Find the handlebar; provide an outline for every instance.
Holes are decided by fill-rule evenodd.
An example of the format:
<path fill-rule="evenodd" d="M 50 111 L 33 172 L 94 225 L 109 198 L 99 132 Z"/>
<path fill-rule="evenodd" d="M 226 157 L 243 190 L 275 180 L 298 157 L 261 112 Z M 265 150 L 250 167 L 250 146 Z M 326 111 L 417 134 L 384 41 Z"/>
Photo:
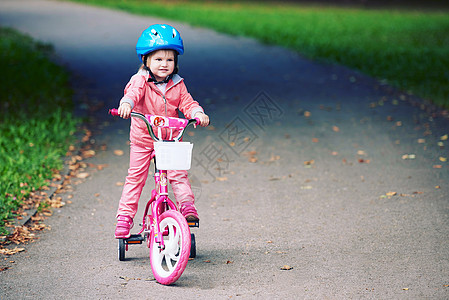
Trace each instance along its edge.
<path fill-rule="evenodd" d="M 159 129 L 164 128 L 175 129 L 180 130 L 179 134 L 172 140 L 179 141 L 182 137 L 186 128 L 190 125 L 199 125 L 201 121 L 197 118 L 191 119 L 190 120 L 172 117 L 167 117 L 147 114 L 145 115 L 141 113 L 131 112 L 131 117 L 135 117 L 140 119 L 144 121 L 147 127 L 149 133 L 152 139 L 157 142 L 163 140 L 157 137 L 153 130 L 153 127 L 157 127 Z M 109 113 L 113 116 L 119 116 L 118 109 L 109 109 Z M 160 136 L 161 135 L 159 130 L 158 132 Z"/>

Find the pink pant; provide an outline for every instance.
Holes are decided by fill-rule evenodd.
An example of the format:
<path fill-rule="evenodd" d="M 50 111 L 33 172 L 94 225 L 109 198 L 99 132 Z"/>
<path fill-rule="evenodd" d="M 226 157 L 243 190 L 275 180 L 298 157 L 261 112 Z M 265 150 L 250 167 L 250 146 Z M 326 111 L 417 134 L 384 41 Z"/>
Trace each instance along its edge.
<path fill-rule="evenodd" d="M 139 199 L 147 179 L 153 150 L 131 143 L 130 150 L 130 164 L 119 205 L 117 215 L 127 215 L 133 219 L 137 211 Z M 194 203 L 194 196 L 190 184 L 187 171 L 176 171 L 172 170 L 167 172 L 167 175 L 177 202 L 178 208 L 181 203 L 186 202 Z"/>

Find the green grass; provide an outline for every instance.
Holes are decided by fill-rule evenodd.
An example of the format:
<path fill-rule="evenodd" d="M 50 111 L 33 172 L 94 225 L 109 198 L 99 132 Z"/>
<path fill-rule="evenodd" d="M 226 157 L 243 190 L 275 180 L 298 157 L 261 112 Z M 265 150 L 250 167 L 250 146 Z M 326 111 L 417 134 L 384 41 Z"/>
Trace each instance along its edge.
<path fill-rule="evenodd" d="M 143 0 L 76 0 L 76 1 L 115 8 L 142 15 L 153 15 L 189 23 L 193 25 L 207 27 L 230 34 L 257 38 L 262 42 L 284 46 L 299 52 L 310 58 L 322 61 L 341 64 L 359 70 L 376 78 L 386 81 L 392 85 L 426 98 L 442 106 L 449 107 L 449 13 L 425 11 L 399 10 L 347 8 L 308 6 L 296 4 L 282 4 L 232 2 L 192 1 L 175 2 L 171 1 L 160 2 Z"/>
<path fill-rule="evenodd" d="M 68 148 L 69 143 L 74 142 L 74 135 L 78 121 L 72 116 L 72 92 L 68 87 L 68 73 L 61 67 L 51 62 L 49 58 L 52 52 L 51 46 L 33 41 L 30 37 L 21 34 L 9 28 L 0 28 L 0 182 L 0 235 L 5 233 L 5 221 L 14 217 L 15 212 L 30 193 L 47 185 L 49 180 L 63 165 L 62 159 Z"/>

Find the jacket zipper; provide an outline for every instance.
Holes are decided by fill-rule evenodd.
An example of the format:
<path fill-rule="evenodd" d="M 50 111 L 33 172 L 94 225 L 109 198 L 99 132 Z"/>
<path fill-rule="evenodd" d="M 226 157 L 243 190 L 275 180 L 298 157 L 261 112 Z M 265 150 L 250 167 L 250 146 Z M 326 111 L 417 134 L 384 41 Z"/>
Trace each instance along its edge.
<path fill-rule="evenodd" d="M 166 94 L 162 95 L 165 106 L 165 117 L 167 117 L 167 103 L 165 95 Z"/>
<path fill-rule="evenodd" d="M 164 93 L 158 89 L 157 88 L 157 93 L 160 93 L 158 94 L 162 95 L 162 97 L 164 102 L 165 108 L 165 117 L 167 117 L 167 101 L 165 96 L 168 91 L 169 90 L 181 82 L 182 80 L 175 83 L 164 91 L 166 92 Z"/>

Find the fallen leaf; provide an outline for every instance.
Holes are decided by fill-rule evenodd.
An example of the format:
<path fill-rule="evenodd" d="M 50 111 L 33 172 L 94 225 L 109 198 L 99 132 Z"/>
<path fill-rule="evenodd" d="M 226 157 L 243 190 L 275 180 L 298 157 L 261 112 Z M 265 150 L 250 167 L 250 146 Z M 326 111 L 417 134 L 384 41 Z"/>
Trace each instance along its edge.
<path fill-rule="evenodd" d="M 332 127 L 332 128 L 334 132 L 339 132 L 340 131 L 339 127 L 335 126 Z"/>
<path fill-rule="evenodd" d="M 304 116 L 308 118 L 309 116 L 310 118 L 311 114 L 309 111 L 305 111 L 304 114 Z"/>
<path fill-rule="evenodd" d="M 446 162 L 447 160 L 447 158 L 445 157 L 439 157 L 439 160 L 442 162 Z"/>
<path fill-rule="evenodd" d="M 130 278 L 125 276 L 121 276 L 118 278 L 125 280 L 126 281 L 135 280 L 135 278 Z"/>
<path fill-rule="evenodd" d="M 365 156 L 367 155 L 365 151 L 363 150 L 358 150 L 357 153 L 358 155 Z"/>
<path fill-rule="evenodd" d="M 7 248 L 0 249 L 0 254 L 7 255 L 13 255 L 20 252 L 25 251 L 25 248 L 19 248 L 15 247 L 14 249 L 5 249 Z"/>
<path fill-rule="evenodd" d="M 294 268 L 288 265 L 285 265 L 283 266 L 279 269 L 284 270 L 291 270 Z"/>
<path fill-rule="evenodd" d="M 402 159 L 405 160 L 409 159 L 411 160 L 416 158 L 416 155 L 414 154 L 404 154 L 403 156 L 402 154 Z"/>
<path fill-rule="evenodd" d="M 272 154 L 270 158 L 270 162 L 276 161 L 280 159 L 280 157 L 281 156 Z"/>
<path fill-rule="evenodd" d="M 106 167 L 108 167 L 108 164 L 100 164 L 95 167 L 100 171 L 104 169 Z"/>
<path fill-rule="evenodd" d="M 116 149 L 118 150 L 114 150 L 113 153 L 117 156 L 121 156 L 125 153 L 124 152 L 123 150 Z"/>
<path fill-rule="evenodd" d="M 96 154 L 94 150 L 85 150 L 87 151 L 83 151 L 82 154 L 83 158 L 89 158 L 95 156 L 95 154 Z"/>
<path fill-rule="evenodd" d="M 420 138 L 419 140 L 418 138 L 418 143 L 422 144 L 426 142 L 426 140 L 422 138 Z"/>
<path fill-rule="evenodd" d="M 116 186 L 123 186 L 124 184 L 124 182 L 116 182 Z"/>
<path fill-rule="evenodd" d="M 313 160 L 308 160 L 310 161 L 306 161 L 305 160 L 304 165 L 312 165 L 316 162 Z"/>
<path fill-rule="evenodd" d="M 80 179 L 84 179 L 88 177 L 90 174 L 86 172 L 82 172 L 84 173 L 80 173 L 75 176 Z"/>
<path fill-rule="evenodd" d="M 256 163 L 258 160 L 258 158 L 253 156 L 251 157 L 249 157 L 249 162 L 254 163 Z"/>
<path fill-rule="evenodd" d="M 229 260 L 225 263 L 228 264 L 232 264 L 234 262 Z"/>
<path fill-rule="evenodd" d="M 397 192 L 388 192 L 387 191 L 386 196 L 391 197 L 397 195 Z"/>
<path fill-rule="evenodd" d="M 217 177 L 216 179 L 219 181 L 226 181 L 229 179 L 226 177 Z"/>
<path fill-rule="evenodd" d="M 446 134 L 442 136 L 441 135 L 440 140 L 444 141 L 448 140 L 448 134 Z"/>
<path fill-rule="evenodd" d="M 312 141 L 314 143 L 318 143 L 319 141 L 319 139 L 317 138 L 313 138 Z"/>
<path fill-rule="evenodd" d="M 433 165 L 433 168 L 436 169 L 441 169 L 442 167 L 442 165 Z"/>

